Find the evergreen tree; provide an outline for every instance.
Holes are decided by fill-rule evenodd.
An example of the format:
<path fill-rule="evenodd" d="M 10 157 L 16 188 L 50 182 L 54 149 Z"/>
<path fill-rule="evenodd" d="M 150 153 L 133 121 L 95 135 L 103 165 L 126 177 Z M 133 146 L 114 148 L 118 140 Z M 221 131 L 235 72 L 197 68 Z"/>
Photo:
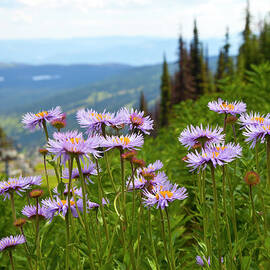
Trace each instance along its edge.
<path fill-rule="evenodd" d="M 172 104 L 174 104 L 178 103 L 183 100 L 190 99 L 195 99 L 196 95 L 195 91 L 194 82 L 193 78 L 191 74 L 191 60 L 188 52 L 186 48 L 185 43 L 183 40 L 182 36 L 180 34 L 179 43 L 179 54 L 178 67 L 178 71 L 175 73 L 174 78 L 172 85 Z"/>
<path fill-rule="evenodd" d="M 227 28 L 225 36 L 225 43 L 223 47 L 221 49 L 219 54 L 218 61 L 217 70 L 215 76 L 216 90 L 219 91 L 220 91 L 219 87 L 218 86 L 218 81 L 224 78 L 230 76 L 232 79 L 233 73 L 234 75 L 233 60 L 231 56 L 230 58 L 229 51 L 230 46 L 229 39 L 229 29 Z"/>
<path fill-rule="evenodd" d="M 203 76 L 203 59 L 201 47 L 199 40 L 197 25 L 196 20 L 194 21 L 193 38 L 193 39 L 190 46 L 191 64 L 191 74 L 194 79 L 196 94 L 198 96 L 202 95 L 204 92 L 204 84 L 202 76 Z"/>
<path fill-rule="evenodd" d="M 163 66 L 163 70 L 161 78 L 161 87 L 160 85 L 161 93 L 160 112 L 160 124 L 161 126 L 165 126 L 168 125 L 168 117 L 170 108 L 171 92 L 171 88 L 170 77 L 168 69 L 168 66 L 166 61 L 166 57 L 164 56 Z"/>
<path fill-rule="evenodd" d="M 144 111 L 145 116 L 147 114 L 148 114 L 147 102 L 146 102 L 143 91 L 141 91 L 140 98 L 140 105 L 139 109 L 140 111 Z"/>
<path fill-rule="evenodd" d="M 250 27 L 251 21 L 251 17 L 249 5 L 249 1 L 247 1 L 246 15 L 245 22 L 245 26 L 244 30 L 242 34 L 243 38 L 243 43 L 240 47 L 239 50 L 237 66 L 238 70 L 238 74 L 243 76 L 245 70 L 251 70 L 251 65 L 253 64 L 257 64 L 260 62 L 259 51 L 259 43 L 256 37 L 252 32 Z"/>
<path fill-rule="evenodd" d="M 263 23 L 263 26 L 260 32 L 259 37 L 259 48 L 261 56 L 261 60 L 264 61 L 270 61 L 270 22 L 269 24 L 266 20 L 266 18 Z"/>

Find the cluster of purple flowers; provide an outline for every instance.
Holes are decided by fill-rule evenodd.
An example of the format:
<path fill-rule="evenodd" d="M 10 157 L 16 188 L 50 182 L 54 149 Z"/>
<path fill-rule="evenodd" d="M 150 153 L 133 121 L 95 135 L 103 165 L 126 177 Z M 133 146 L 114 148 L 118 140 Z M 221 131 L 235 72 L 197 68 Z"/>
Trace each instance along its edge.
<path fill-rule="evenodd" d="M 205 169 L 208 164 L 209 164 L 215 167 L 218 165 L 221 166 L 228 163 L 241 156 L 242 152 L 242 148 L 239 144 L 229 143 L 225 144 L 224 141 L 225 134 L 222 134 L 223 130 L 222 128 L 218 127 L 213 128 L 208 126 L 204 129 L 202 126 L 203 125 L 194 127 L 192 126 L 186 128 L 180 135 L 178 139 L 182 144 L 190 150 L 194 146 L 199 144 L 200 151 L 196 149 L 193 151 L 188 153 L 185 158 L 184 161 L 188 163 L 187 167 L 191 167 L 191 171 L 198 169 L 198 171 L 201 169 Z M 244 113 L 246 110 L 246 104 L 242 102 L 234 102 L 230 103 L 219 98 L 218 101 L 209 102 L 208 105 L 209 109 L 221 114 L 222 113 L 227 115 L 229 114 L 234 116 L 238 114 Z"/>
<path fill-rule="evenodd" d="M 25 128 L 29 129 L 30 131 L 34 131 L 36 127 L 38 128 L 42 128 L 43 124 L 46 122 L 50 122 L 50 123 L 56 120 L 63 119 L 64 115 L 62 112 L 62 111 L 61 107 L 57 106 L 56 108 L 46 111 L 45 110 L 34 114 L 35 113 L 27 113 L 23 116 L 22 123 L 24 124 Z"/>
<path fill-rule="evenodd" d="M 154 207 L 163 209 L 169 206 L 169 202 L 176 200 L 182 200 L 187 197 L 187 193 L 185 187 L 179 188 L 177 184 L 172 185 L 168 180 L 168 178 L 164 172 L 159 171 L 163 166 L 161 161 L 158 160 L 152 164 L 150 164 L 146 167 L 142 168 L 138 168 L 136 173 L 138 174 L 134 177 L 133 182 L 130 177 L 126 183 L 128 191 L 133 189 L 142 190 L 143 202 L 146 207 Z"/>
<path fill-rule="evenodd" d="M 0 195 L 3 195 L 5 199 L 10 197 L 10 193 L 12 192 L 16 192 L 17 194 L 21 196 L 21 192 L 24 192 L 29 189 L 36 185 L 41 185 L 41 180 L 42 182 L 41 176 L 35 176 L 23 177 L 21 176 L 17 178 L 9 178 L 8 181 L 4 181 L 0 182 Z"/>

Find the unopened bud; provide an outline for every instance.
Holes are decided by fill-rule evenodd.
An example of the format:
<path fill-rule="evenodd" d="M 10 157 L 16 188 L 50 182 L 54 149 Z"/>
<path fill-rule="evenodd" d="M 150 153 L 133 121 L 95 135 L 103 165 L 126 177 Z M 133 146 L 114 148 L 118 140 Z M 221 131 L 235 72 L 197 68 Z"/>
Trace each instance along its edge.
<path fill-rule="evenodd" d="M 145 161 L 140 159 L 138 159 L 134 157 L 131 159 L 131 161 L 135 166 L 143 168 L 144 166 L 145 168 Z"/>
<path fill-rule="evenodd" d="M 247 172 L 244 178 L 245 182 L 249 185 L 257 185 L 260 181 L 260 177 L 257 173 L 253 171 L 248 171 L 250 172 Z"/>
<path fill-rule="evenodd" d="M 39 153 L 45 156 L 46 154 L 47 156 L 48 150 L 44 148 L 40 148 L 39 151 Z"/>
<path fill-rule="evenodd" d="M 21 227 L 26 223 L 26 219 L 22 218 L 19 218 L 15 220 L 13 224 L 15 227 Z"/>
<path fill-rule="evenodd" d="M 226 122 L 228 124 L 233 124 L 234 123 L 239 119 L 235 116 L 231 115 L 227 117 Z"/>
<path fill-rule="evenodd" d="M 124 159 L 130 160 L 131 161 L 133 157 L 135 157 L 137 154 L 138 153 L 134 150 L 130 151 L 127 152 L 122 154 L 121 157 Z"/>
<path fill-rule="evenodd" d="M 30 192 L 29 195 L 31 198 L 38 198 L 42 196 L 43 194 L 43 190 L 34 190 Z"/>

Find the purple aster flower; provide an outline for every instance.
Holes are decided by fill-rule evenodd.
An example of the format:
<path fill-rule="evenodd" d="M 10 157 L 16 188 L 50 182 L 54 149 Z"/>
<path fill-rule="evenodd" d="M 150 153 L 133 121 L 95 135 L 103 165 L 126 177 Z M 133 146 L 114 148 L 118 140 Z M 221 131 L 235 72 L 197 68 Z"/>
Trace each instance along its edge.
<path fill-rule="evenodd" d="M 29 219 L 34 218 L 36 218 L 36 211 L 37 213 L 36 205 L 27 205 L 23 208 L 22 213 L 23 215 L 28 217 Z M 38 208 L 38 214 L 39 218 L 47 218 L 47 214 L 46 209 L 42 206 L 39 205 Z"/>
<path fill-rule="evenodd" d="M 248 114 L 246 113 L 242 114 L 239 118 L 239 122 L 242 126 L 242 128 L 249 125 L 253 125 L 255 126 L 259 125 L 263 125 L 267 123 L 268 121 L 270 124 L 270 114 L 265 115 L 261 115 L 258 113 L 254 113 L 252 112 Z"/>
<path fill-rule="evenodd" d="M 28 177 L 24 177 L 25 181 L 27 182 L 29 186 L 41 185 L 42 183 L 42 177 L 40 176 L 30 176 Z"/>
<path fill-rule="evenodd" d="M 263 143 L 265 142 L 265 137 L 270 135 L 270 122 L 266 121 L 266 123 L 262 125 L 249 125 L 245 127 L 245 132 L 243 132 L 243 135 L 247 137 L 245 140 L 246 142 L 251 143 L 251 148 L 254 148 L 256 144 L 259 140 Z"/>
<path fill-rule="evenodd" d="M 195 151 L 196 152 L 187 154 L 187 159 L 184 161 L 188 163 L 187 167 L 192 167 L 192 171 L 196 169 L 201 169 L 199 168 L 205 169 L 208 163 L 210 163 L 215 167 L 218 165 L 222 166 L 223 165 L 232 161 L 237 158 L 241 156 L 242 150 L 241 146 L 238 144 L 236 145 L 232 143 L 231 143 L 224 145 L 225 144 L 219 145 L 211 145 L 203 149 L 202 149 L 201 153 L 200 153 L 195 150 Z"/>
<path fill-rule="evenodd" d="M 242 102 L 236 102 L 228 103 L 227 101 L 223 101 L 220 97 L 218 100 L 219 101 L 213 101 L 208 103 L 208 105 L 209 109 L 218 113 L 221 114 L 223 113 L 228 114 L 234 115 L 244 113 L 246 110 L 246 104 Z"/>
<path fill-rule="evenodd" d="M 14 248 L 18 245 L 21 244 L 25 243 L 26 241 L 25 237 L 22 235 L 19 235 L 15 236 L 11 236 L 3 238 L 0 241 L 0 251 L 3 251 L 7 249 Z"/>
<path fill-rule="evenodd" d="M 25 190 L 29 189 L 34 185 L 41 185 L 41 180 L 42 182 L 41 176 L 37 176 L 23 177 L 21 176 L 17 178 L 9 178 L 8 181 L 4 181 L 0 182 L 0 195 L 4 195 L 5 197 L 4 199 L 6 199 L 6 197 L 10 197 L 10 192 L 16 191 L 15 192 L 20 196 L 21 196 L 20 192 L 24 192 Z"/>
<path fill-rule="evenodd" d="M 82 190 L 80 187 L 79 189 L 75 187 L 73 187 L 73 191 L 72 193 L 72 188 L 70 191 L 70 195 L 73 196 L 73 192 L 74 192 L 75 195 L 81 197 L 82 197 Z M 63 195 L 66 196 L 68 195 L 68 183 L 66 183 L 65 186 L 65 188 L 63 192 Z M 53 190 L 54 193 L 58 196 L 60 196 L 60 193 L 58 191 L 56 186 Z"/>
<path fill-rule="evenodd" d="M 97 171 L 96 166 L 91 160 L 89 165 L 82 168 L 82 172 L 86 180 L 87 179 L 90 183 L 94 183 L 93 182 L 90 178 L 91 175 L 97 175 Z M 71 177 L 73 179 L 78 179 L 79 177 L 79 170 L 76 168 L 77 169 L 73 169 Z M 63 177 L 61 178 L 68 179 L 69 179 L 69 170 L 66 168 L 63 172 Z"/>
<path fill-rule="evenodd" d="M 203 257 L 197 256 L 196 257 L 196 263 L 201 266 L 203 267 L 204 265 L 204 261 L 206 261 L 205 255 L 203 259 L 201 258 Z M 209 256 L 207 262 L 210 267 L 210 258 Z"/>
<path fill-rule="evenodd" d="M 130 134 L 132 135 L 122 136 L 106 136 L 106 137 L 101 139 L 101 145 L 109 150 L 110 149 L 118 147 L 119 148 L 131 150 L 135 150 L 142 146 L 144 142 L 144 139 L 142 135 Z"/>
<path fill-rule="evenodd" d="M 183 145 L 189 149 L 195 145 L 197 144 L 201 144 L 202 146 L 207 145 L 211 143 L 220 143 L 224 141 L 224 139 L 225 135 L 223 133 L 222 135 L 223 129 L 219 127 L 217 127 L 214 129 L 208 126 L 204 129 L 203 130 L 202 124 L 199 128 L 199 126 L 193 127 L 192 124 L 189 128 L 189 126 L 184 130 L 181 133 L 179 138 L 178 138 L 182 145 Z"/>
<path fill-rule="evenodd" d="M 154 186 L 161 185 L 165 182 L 168 181 L 168 178 L 164 172 L 159 172 L 153 177 L 155 178 L 147 180 L 139 174 L 135 177 L 134 178 L 134 189 L 144 189 L 142 188 L 152 189 L 153 187 Z M 126 182 L 129 191 L 133 190 L 133 184 L 131 178 Z"/>
<path fill-rule="evenodd" d="M 90 209 L 98 208 L 100 205 L 94 202 L 88 201 L 87 202 L 87 208 Z"/>
<path fill-rule="evenodd" d="M 51 222 L 53 218 L 56 215 L 63 214 L 61 215 L 65 216 L 68 210 L 68 200 L 62 200 L 58 197 L 57 196 L 54 200 L 50 199 L 42 200 L 42 203 L 45 209 L 47 218 L 50 219 Z M 70 200 L 71 209 L 71 212 L 74 217 L 78 217 L 78 215 L 74 199 L 72 197 Z M 82 199 L 78 199 L 76 202 L 79 210 L 82 212 L 83 210 L 83 203 Z"/>
<path fill-rule="evenodd" d="M 83 156 L 89 160 L 88 154 L 93 154 L 94 157 L 98 158 L 100 153 L 97 149 L 100 145 L 100 138 L 96 136 L 90 137 L 85 141 L 81 133 L 75 130 L 76 131 L 69 131 L 64 133 L 58 132 L 53 133 L 53 139 L 49 139 L 48 144 L 47 150 L 51 153 L 56 155 L 55 159 L 62 156 L 62 164 L 65 164 L 68 159 L 70 159 L 70 154 L 78 156 L 84 163 Z"/>
<path fill-rule="evenodd" d="M 38 113 L 34 114 L 35 113 L 25 113 L 27 114 L 23 115 L 22 122 L 24 124 L 25 128 L 27 128 L 32 131 L 34 131 L 36 127 L 41 128 L 42 128 L 44 122 L 50 122 L 52 121 L 63 117 L 63 114 L 60 106 L 57 106 L 56 108 L 46 111 L 42 111 Z"/>
<path fill-rule="evenodd" d="M 147 165 L 149 166 L 143 168 L 139 168 L 137 171 L 139 175 L 140 175 L 147 180 L 153 180 L 156 176 L 156 171 L 160 170 L 163 166 L 163 164 L 159 159 L 152 164 Z"/>
<path fill-rule="evenodd" d="M 201 266 L 204 267 L 204 264 L 206 260 L 206 258 L 204 255 L 203 260 L 201 256 L 196 256 L 196 263 Z M 207 262 L 208 266 L 210 266 L 210 258 L 209 256 Z M 224 262 L 223 257 L 221 257 L 221 263 L 222 263 Z"/>
<path fill-rule="evenodd" d="M 10 192 L 14 192 L 14 191 L 20 196 L 21 196 L 20 192 L 24 192 L 25 190 L 30 189 L 30 185 L 29 184 L 24 178 L 20 177 L 18 178 L 11 178 L 7 180 L 9 181 L 1 181 L 0 184 L 0 195 L 4 195 L 4 199 L 9 198 L 10 196 Z"/>
<path fill-rule="evenodd" d="M 126 108 L 121 108 L 117 115 L 121 120 L 122 118 L 123 123 L 129 125 L 131 131 L 132 130 L 137 129 L 141 131 L 146 134 L 150 134 L 150 132 L 149 131 L 153 129 L 153 120 L 148 116 L 144 117 L 144 113 L 142 110 L 141 112 L 133 109 L 133 107 L 130 111 Z"/>
<path fill-rule="evenodd" d="M 115 120 L 115 114 L 104 111 L 103 113 L 99 113 L 91 109 L 90 110 L 86 109 L 82 109 L 78 111 L 76 116 L 79 123 L 82 128 L 87 128 L 87 133 L 90 134 L 97 133 L 102 134 L 102 125 L 108 126 L 112 126 L 117 124 Z"/>
<path fill-rule="evenodd" d="M 87 203 L 87 207 L 88 209 L 99 208 L 100 206 L 98 203 L 92 202 L 88 200 Z M 108 198 L 102 198 L 102 204 L 103 206 L 108 205 L 109 205 L 109 201 Z"/>
<path fill-rule="evenodd" d="M 145 190 L 144 189 L 143 196 L 144 194 L 143 203 L 144 203 L 146 207 L 152 207 L 156 205 L 156 208 L 160 208 L 163 209 L 166 207 L 168 207 L 168 203 L 173 201 L 176 200 L 184 200 L 188 195 L 186 192 L 186 188 L 182 187 L 180 188 L 179 189 L 177 184 L 172 185 L 169 181 L 168 181 L 162 184 L 162 186 L 160 185 L 154 186 L 152 190 L 151 191 Z"/>

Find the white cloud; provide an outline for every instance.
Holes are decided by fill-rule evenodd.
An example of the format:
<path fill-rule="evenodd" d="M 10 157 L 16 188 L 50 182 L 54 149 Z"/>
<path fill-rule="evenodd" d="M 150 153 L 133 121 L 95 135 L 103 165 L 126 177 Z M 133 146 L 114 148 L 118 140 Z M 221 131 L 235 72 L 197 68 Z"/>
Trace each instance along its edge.
<path fill-rule="evenodd" d="M 178 37 L 181 25 L 183 35 L 186 37 L 192 37 L 193 19 L 197 18 L 200 36 L 204 38 L 224 36 L 225 29 L 228 25 L 231 33 L 239 33 L 243 29 L 245 13 L 246 0 L 144 0 L 13 0 L 13 6 L 0 8 L 0 38 L 36 38 L 49 37 L 54 38 L 120 35 L 128 36 L 143 35 L 147 36 Z M 265 17 L 266 12 L 270 10 L 270 0 L 251 0 L 251 10 L 255 21 L 259 18 Z M 18 4 L 14 6 L 15 1 Z"/>

